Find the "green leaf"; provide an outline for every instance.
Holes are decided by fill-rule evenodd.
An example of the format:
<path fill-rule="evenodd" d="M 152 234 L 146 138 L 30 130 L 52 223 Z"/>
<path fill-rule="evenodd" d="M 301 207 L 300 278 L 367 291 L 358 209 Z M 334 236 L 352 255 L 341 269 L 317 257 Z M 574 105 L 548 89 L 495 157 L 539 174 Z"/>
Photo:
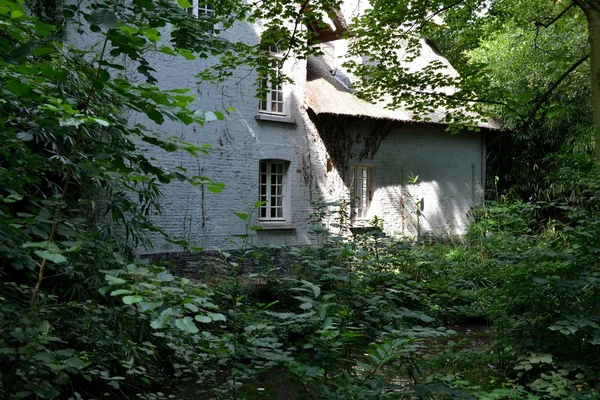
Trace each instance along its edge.
<path fill-rule="evenodd" d="M 110 123 L 107 121 L 103 119 L 99 118 L 90 118 L 90 121 L 94 122 L 102 126 L 106 127 L 110 126 Z"/>
<path fill-rule="evenodd" d="M 313 292 L 315 298 L 316 298 L 320 295 L 321 291 L 320 287 L 317 286 L 312 283 L 305 280 L 300 281 L 305 285 L 309 287 Z"/>
<path fill-rule="evenodd" d="M 186 0 L 177 0 L 178 5 L 183 8 L 190 8 L 191 6 L 191 4 Z"/>
<path fill-rule="evenodd" d="M 133 304 L 141 302 L 143 299 L 143 297 L 139 295 L 134 295 L 130 296 L 124 296 L 122 299 L 124 304 L 130 305 Z"/>
<path fill-rule="evenodd" d="M 91 364 L 91 362 L 82 360 L 77 358 L 73 358 L 63 361 L 63 362 L 66 366 L 78 369 L 81 369 L 86 367 Z"/>
<path fill-rule="evenodd" d="M 34 252 L 35 254 L 43 259 L 53 262 L 57 264 L 63 263 L 67 261 L 67 258 L 62 255 L 58 253 L 51 253 L 47 251 L 43 251 L 39 250 Z"/>
<path fill-rule="evenodd" d="M 45 320 L 44 320 L 39 323 L 38 328 L 39 332 L 45 335 L 48 334 L 51 328 L 49 321 Z"/>
<path fill-rule="evenodd" d="M 17 135 L 16 134 L 17 138 L 23 141 L 29 141 L 33 140 L 34 137 L 33 136 L 30 132 L 20 132 Z"/>
<path fill-rule="evenodd" d="M 97 9 L 91 13 L 87 18 L 90 23 L 103 27 L 107 29 L 111 29 L 115 27 L 117 22 L 116 15 L 111 11 L 107 9 Z"/>
<path fill-rule="evenodd" d="M 218 313 L 210 313 L 211 312 L 207 313 L 208 318 L 209 317 L 214 321 L 226 321 L 226 317 L 222 314 Z"/>
<path fill-rule="evenodd" d="M 23 16 L 24 15 L 23 11 L 16 9 L 18 10 L 15 10 L 11 11 L 11 19 L 17 19 Z"/>
<path fill-rule="evenodd" d="M 110 293 L 111 296 L 118 296 L 124 294 L 129 294 L 133 292 L 131 290 L 123 289 L 117 289 L 119 290 L 115 290 Z"/>
<path fill-rule="evenodd" d="M 178 319 L 175 322 L 175 326 L 184 332 L 194 334 L 199 332 L 198 328 L 196 326 L 191 317 L 186 317 Z"/>
<path fill-rule="evenodd" d="M 210 192 L 215 193 L 221 193 L 223 190 L 225 185 L 221 184 L 212 183 L 207 187 Z"/>
<path fill-rule="evenodd" d="M 159 125 L 163 124 L 164 122 L 164 118 L 162 114 L 156 109 L 153 108 L 146 111 L 146 115 L 153 121 Z"/>
<path fill-rule="evenodd" d="M 208 316 L 204 315 L 196 315 L 195 318 L 196 321 L 204 323 L 208 323 L 212 322 L 212 318 Z"/>
<path fill-rule="evenodd" d="M 161 315 L 157 318 L 150 323 L 152 324 L 150 324 L 153 329 L 158 329 L 162 328 L 170 317 L 170 315 L 161 313 Z"/>
<path fill-rule="evenodd" d="M 238 212 L 234 212 L 235 215 L 239 218 L 244 221 L 248 220 L 250 218 L 250 214 L 248 213 Z"/>
<path fill-rule="evenodd" d="M 38 56 L 48 54 L 55 52 L 55 48 L 53 46 L 49 45 L 43 45 L 45 46 L 40 46 L 35 48 L 32 53 L 33 55 Z"/>
<path fill-rule="evenodd" d="M 43 241 L 41 242 L 26 242 L 22 244 L 23 249 L 24 248 L 43 248 L 48 250 L 52 250 L 56 249 L 57 251 L 58 247 L 53 243 L 48 241 Z"/>
<path fill-rule="evenodd" d="M 157 278 L 162 282 L 169 282 L 174 280 L 175 279 L 174 276 L 166 271 L 163 271 L 157 275 Z"/>
<path fill-rule="evenodd" d="M 13 193 L 9 195 L 2 200 L 5 203 L 13 203 L 19 201 L 20 201 L 24 198 L 23 197 L 22 195 Z M 0 195 L 0 199 L 2 198 Z M 25 247 L 25 245 L 22 246 Z"/>
<path fill-rule="evenodd" d="M 113 275 L 105 275 L 105 280 L 107 281 L 109 285 L 113 285 L 124 284 L 127 282 L 124 279 L 112 276 Z"/>
<path fill-rule="evenodd" d="M 141 302 L 137 303 L 137 305 L 138 309 L 142 312 L 149 311 L 157 308 L 162 306 L 165 303 L 161 302 Z"/>

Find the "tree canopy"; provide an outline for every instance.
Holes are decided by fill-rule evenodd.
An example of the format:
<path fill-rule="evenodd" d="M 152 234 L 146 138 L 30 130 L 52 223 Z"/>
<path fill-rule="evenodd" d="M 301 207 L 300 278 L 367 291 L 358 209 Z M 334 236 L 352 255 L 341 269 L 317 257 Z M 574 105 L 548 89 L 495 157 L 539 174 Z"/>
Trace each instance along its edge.
<path fill-rule="evenodd" d="M 580 138 L 593 129 L 591 105 L 600 103 L 595 94 L 593 103 L 590 96 L 597 86 L 594 79 L 590 79 L 590 57 L 598 40 L 592 35 L 588 16 L 596 9 L 593 2 L 537 0 L 532 1 L 506 0 L 483 1 L 477 0 L 438 0 L 434 1 L 373 1 L 373 8 L 355 22 L 351 35 L 356 38 L 351 51 L 367 58 L 370 63 L 352 66 L 365 80 L 361 91 L 366 97 L 375 99 L 391 94 L 394 99 L 393 105 L 403 105 L 423 115 L 440 106 L 449 110 L 449 120 L 469 123 L 475 115 L 502 117 L 506 129 L 527 131 L 530 127 L 545 123 L 551 133 L 553 121 L 578 115 L 571 128 Z M 443 74 L 443 65 L 432 64 L 429 68 L 418 71 L 407 70 L 404 63 L 420 51 L 419 39 L 424 36 L 431 38 L 458 71 L 461 77 L 449 77 Z M 441 93 L 438 88 L 455 87 L 453 93 Z M 398 44 L 402 44 L 402 51 L 398 51 Z M 593 69 L 592 78 L 598 74 Z"/>

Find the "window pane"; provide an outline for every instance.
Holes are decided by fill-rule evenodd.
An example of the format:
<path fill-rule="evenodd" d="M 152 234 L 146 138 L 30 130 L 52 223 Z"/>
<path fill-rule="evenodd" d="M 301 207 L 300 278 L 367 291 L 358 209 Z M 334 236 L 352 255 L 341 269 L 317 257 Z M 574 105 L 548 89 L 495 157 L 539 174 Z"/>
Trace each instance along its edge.
<path fill-rule="evenodd" d="M 351 212 L 353 217 L 358 218 L 366 218 L 368 215 L 368 210 L 370 205 L 369 192 L 369 184 L 371 172 L 371 168 L 367 166 L 352 166 L 351 197 Z"/>
<path fill-rule="evenodd" d="M 261 81 L 262 87 L 268 91 L 265 94 L 265 100 L 261 100 L 259 104 L 259 110 L 264 111 L 275 113 L 283 114 L 284 110 L 284 104 L 283 106 L 284 99 L 283 95 L 282 84 L 276 79 L 272 79 L 269 77 L 264 77 Z M 278 77 L 279 75 L 279 71 L 276 71 Z"/>
<path fill-rule="evenodd" d="M 268 201 L 266 205 L 259 210 L 259 218 L 265 220 L 284 220 L 286 213 L 284 208 L 285 186 L 285 179 L 286 167 L 285 163 L 277 161 L 260 161 L 259 196 L 260 201 Z"/>
<path fill-rule="evenodd" d="M 206 14 L 210 15 L 214 14 L 214 8 L 212 5 L 204 4 L 200 4 L 198 7 L 199 14 Z"/>

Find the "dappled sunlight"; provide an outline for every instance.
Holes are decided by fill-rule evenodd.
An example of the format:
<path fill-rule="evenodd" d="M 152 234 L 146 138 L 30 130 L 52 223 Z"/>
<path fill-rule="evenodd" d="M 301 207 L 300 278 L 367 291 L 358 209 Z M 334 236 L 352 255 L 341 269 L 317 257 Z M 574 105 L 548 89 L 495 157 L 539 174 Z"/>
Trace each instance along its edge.
<path fill-rule="evenodd" d="M 371 158 L 361 158 L 370 133 L 376 131 L 377 121 L 367 121 L 358 119 L 353 123 L 341 123 L 333 129 L 331 124 L 325 126 L 325 131 L 321 131 L 322 144 L 329 154 L 337 155 L 334 169 L 336 173 L 321 182 L 320 190 L 323 196 L 331 201 L 349 198 L 349 188 L 352 183 L 346 168 L 356 163 L 371 165 L 373 174 L 371 201 L 367 216 L 371 219 L 376 216 L 383 221 L 384 230 L 388 234 L 399 236 L 416 236 L 430 233 L 437 236 L 465 235 L 469 222 L 467 214 L 470 208 L 482 201 L 483 161 L 483 134 L 469 132 L 453 136 L 445 132 L 441 126 L 420 124 L 398 124 L 383 138 Z M 335 185 L 334 180 L 343 180 L 343 186 L 339 182 Z"/>

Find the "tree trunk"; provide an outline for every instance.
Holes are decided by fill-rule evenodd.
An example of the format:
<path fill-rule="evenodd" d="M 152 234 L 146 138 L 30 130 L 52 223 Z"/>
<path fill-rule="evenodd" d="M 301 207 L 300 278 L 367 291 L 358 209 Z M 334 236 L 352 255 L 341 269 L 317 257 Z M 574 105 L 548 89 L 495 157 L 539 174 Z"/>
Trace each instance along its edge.
<path fill-rule="evenodd" d="M 588 31 L 590 46 L 590 64 L 591 80 L 594 124 L 595 154 L 596 163 L 600 163 L 600 0 L 576 0 L 576 4 L 580 7 L 586 16 L 588 25 Z"/>

